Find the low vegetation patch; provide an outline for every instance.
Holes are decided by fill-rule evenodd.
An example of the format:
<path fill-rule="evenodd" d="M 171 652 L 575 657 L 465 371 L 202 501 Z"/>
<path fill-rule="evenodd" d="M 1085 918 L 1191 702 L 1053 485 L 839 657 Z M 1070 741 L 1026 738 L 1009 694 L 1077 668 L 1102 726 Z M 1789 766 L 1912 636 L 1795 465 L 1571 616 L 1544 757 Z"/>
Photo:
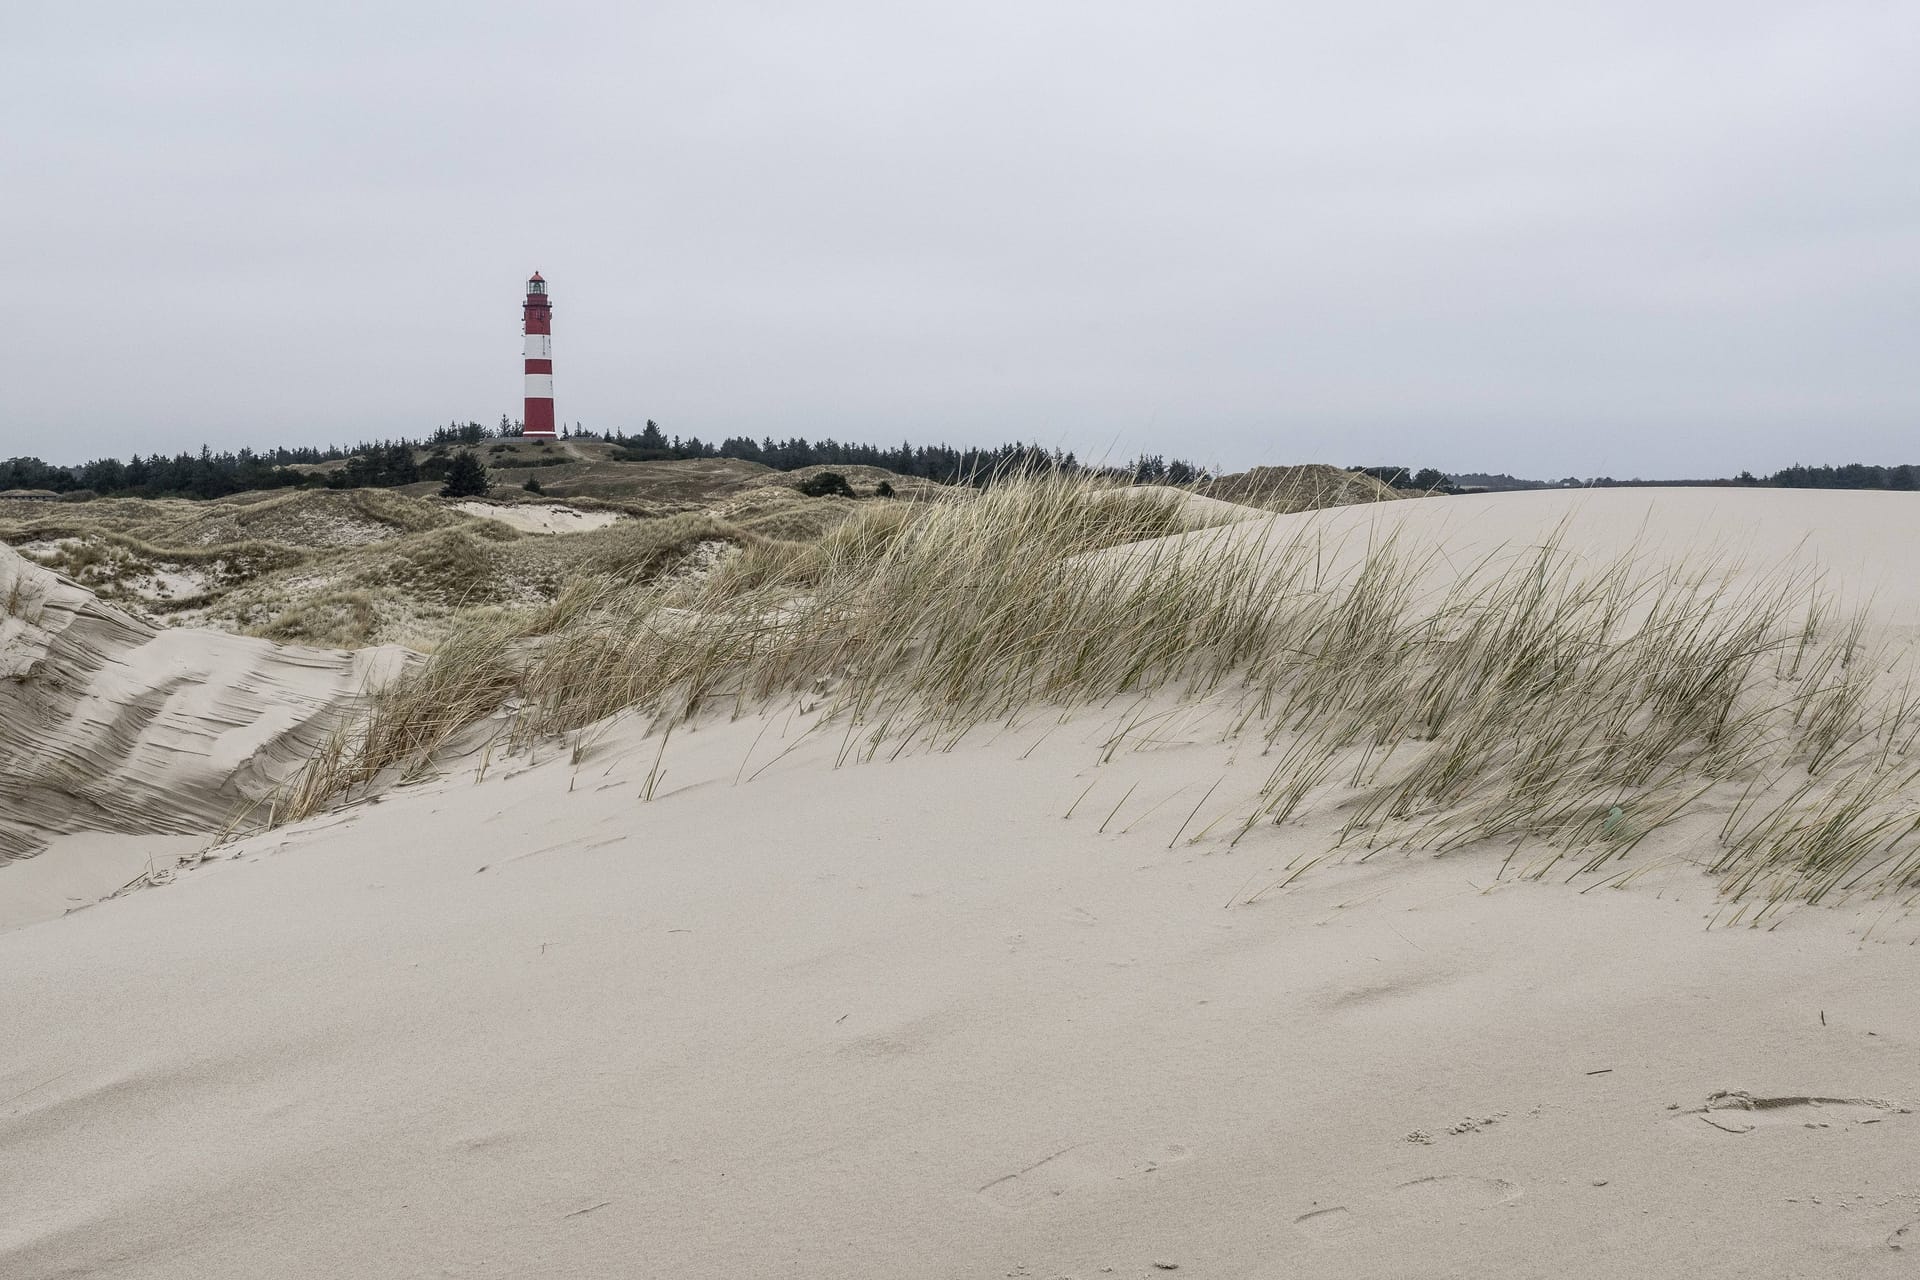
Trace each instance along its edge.
<path fill-rule="evenodd" d="M 321 590 L 272 616 L 268 621 L 252 629 L 252 634 L 278 642 L 333 648 L 360 648 L 376 643 L 394 619 L 407 619 L 414 611 L 404 595 L 395 591 L 358 588 Z"/>
<path fill-rule="evenodd" d="M 796 488 L 799 493 L 814 498 L 833 496 L 852 498 L 856 496 L 844 475 L 833 471 L 821 471 L 800 481 Z"/>
<path fill-rule="evenodd" d="M 1393 500 L 1415 496 L 1413 492 L 1393 487 L 1375 475 L 1360 471 L 1348 471 L 1320 463 L 1289 466 L 1262 466 L 1246 472 L 1203 479 L 1195 487 L 1200 494 L 1276 512 L 1288 513 L 1334 506 Z"/>
<path fill-rule="evenodd" d="M 619 584 L 637 584 L 653 579 L 701 543 L 720 542 L 740 545 L 764 543 L 765 539 L 708 513 L 687 513 L 650 520 L 626 521 L 589 534 L 576 535 L 566 547 L 570 572 Z"/>

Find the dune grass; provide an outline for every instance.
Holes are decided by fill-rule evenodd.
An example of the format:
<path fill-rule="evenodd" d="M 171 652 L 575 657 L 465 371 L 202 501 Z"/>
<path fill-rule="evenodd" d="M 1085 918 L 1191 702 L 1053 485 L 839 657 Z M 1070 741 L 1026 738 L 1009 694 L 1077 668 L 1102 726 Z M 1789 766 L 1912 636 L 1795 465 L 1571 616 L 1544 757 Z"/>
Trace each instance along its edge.
<path fill-rule="evenodd" d="M 739 714 L 801 691 L 822 700 L 846 761 L 953 742 L 975 727 L 1152 692 L 1230 709 L 1228 736 L 1260 745 L 1273 766 L 1231 823 L 1204 828 L 1230 843 L 1312 811 L 1339 814 L 1341 856 L 1503 842 L 1526 873 L 1598 871 L 1680 816 L 1731 810 L 1708 861 L 1729 893 L 1774 904 L 1920 886 L 1920 806 L 1915 803 L 1916 698 L 1882 696 L 1887 656 L 1867 652 L 1859 620 L 1839 620 L 1810 579 L 1787 576 L 1735 588 L 1725 565 L 1671 565 L 1629 555 L 1603 566 L 1579 562 L 1552 540 L 1460 570 L 1390 538 L 1363 547 L 1329 543 L 1310 528 L 1282 537 L 1270 522 L 1168 538 L 1187 527 L 1175 499 L 1113 502 L 1111 490 L 1082 480 L 1003 480 L 969 503 L 866 506 L 810 545 L 752 541 L 693 587 L 582 578 L 540 616 L 468 626 L 410 676 L 378 695 L 301 778 L 281 815 L 295 816 L 384 776 L 421 772 L 458 731 L 512 703 L 501 728 L 517 743 L 554 736 L 636 707 L 669 728 L 707 713 Z"/>
<path fill-rule="evenodd" d="M 383 596 L 392 594 L 364 588 L 331 588 L 314 592 L 275 614 L 265 622 L 252 628 L 249 633 L 281 643 L 302 644 L 335 648 L 359 648 L 372 643 L 380 628 Z"/>
<path fill-rule="evenodd" d="M 625 521 L 590 533 L 574 535 L 567 544 L 550 544 L 557 555 L 564 555 L 576 573 L 632 584 L 654 578 L 660 571 L 701 543 L 715 542 L 733 545 L 758 544 L 765 539 L 709 512 L 675 514 L 654 519 Z"/>
<path fill-rule="evenodd" d="M 303 562 L 302 551 L 279 544 L 249 540 L 204 546 L 159 546 L 128 534 L 108 530 L 49 524 L 30 528 L 20 541 L 55 541 L 56 549 L 43 555 L 47 567 L 93 585 L 93 580 L 107 581 L 156 566 L 214 568 L 227 577 L 242 579 Z"/>
<path fill-rule="evenodd" d="M 0 584 L 0 618 L 13 618 L 29 624 L 37 621 L 40 611 L 36 606 L 40 594 L 29 585 L 29 580 L 24 573 L 9 574 L 7 582 Z"/>

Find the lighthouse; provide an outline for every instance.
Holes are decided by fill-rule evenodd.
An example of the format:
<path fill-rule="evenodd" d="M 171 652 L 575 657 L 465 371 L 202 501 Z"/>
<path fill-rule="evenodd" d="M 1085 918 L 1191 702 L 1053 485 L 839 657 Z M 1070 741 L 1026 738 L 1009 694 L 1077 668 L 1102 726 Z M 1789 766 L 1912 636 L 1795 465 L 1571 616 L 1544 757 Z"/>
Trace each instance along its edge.
<path fill-rule="evenodd" d="M 524 435 L 528 438 L 551 439 L 556 437 L 553 395 L 551 336 L 551 309 L 544 278 L 536 271 L 527 282 L 523 314 L 525 377 Z"/>

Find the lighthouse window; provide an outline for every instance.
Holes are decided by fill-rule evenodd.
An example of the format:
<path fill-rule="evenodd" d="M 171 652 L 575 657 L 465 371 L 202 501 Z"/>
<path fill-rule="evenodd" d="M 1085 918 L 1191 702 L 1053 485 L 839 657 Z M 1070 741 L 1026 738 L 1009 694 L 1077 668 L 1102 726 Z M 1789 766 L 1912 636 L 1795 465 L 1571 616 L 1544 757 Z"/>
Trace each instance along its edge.
<path fill-rule="evenodd" d="M 528 291 L 530 293 L 544 294 L 545 290 L 545 286 L 544 282 L 533 281 L 535 282 L 529 282 Z"/>

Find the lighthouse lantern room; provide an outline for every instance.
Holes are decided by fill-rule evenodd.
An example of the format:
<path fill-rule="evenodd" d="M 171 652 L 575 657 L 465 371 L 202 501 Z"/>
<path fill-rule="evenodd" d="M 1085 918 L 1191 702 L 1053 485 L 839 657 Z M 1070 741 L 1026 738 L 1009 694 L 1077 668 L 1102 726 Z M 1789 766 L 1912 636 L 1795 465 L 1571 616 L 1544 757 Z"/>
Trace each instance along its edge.
<path fill-rule="evenodd" d="M 551 439 L 556 437 L 552 381 L 551 310 L 544 278 L 536 271 L 527 282 L 523 311 L 525 398 L 523 420 L 525 437 L 538 439 Z"/>

